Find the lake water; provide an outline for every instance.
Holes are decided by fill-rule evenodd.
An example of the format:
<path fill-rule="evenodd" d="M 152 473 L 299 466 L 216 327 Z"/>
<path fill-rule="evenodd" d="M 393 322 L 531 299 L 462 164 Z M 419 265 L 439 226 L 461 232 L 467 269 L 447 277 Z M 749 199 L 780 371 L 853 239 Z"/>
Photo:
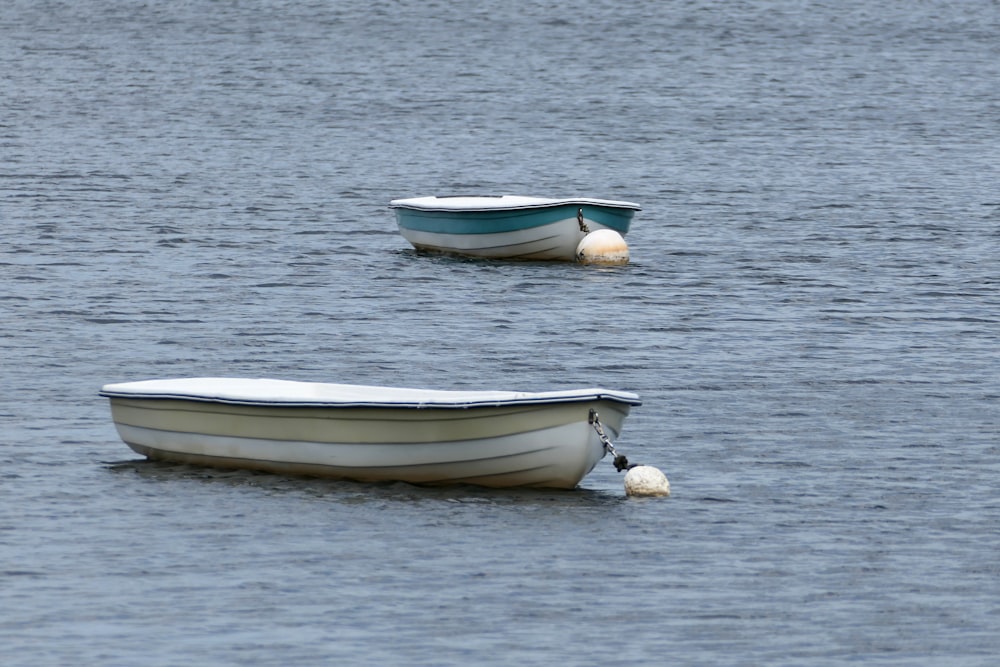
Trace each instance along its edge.
<path fill-rule="evenodd" d="M 992 665 L 1000 649 L 1000 7 L 994 0 L 655 2 L 369 2 L 11 0 L 0 5 L 0 649 L 3 665 L 737 665 Z M 664 469 L 675 492 L 670 499 L 628 499 L 608 458 L 572 493 L 371 485 L 146 463 L 120 443 L 98 389 L 107 382 L 203 374 L 464 389 L 551 389 L 596 385 L 637 392 L 643 398 L 615 445 L 632 459 Z M 640 201 L 625 268 L 473 261 L 417 254 L 399 236 L 387 204 L 391 198 L 456 193 L 586 196 Z"/>

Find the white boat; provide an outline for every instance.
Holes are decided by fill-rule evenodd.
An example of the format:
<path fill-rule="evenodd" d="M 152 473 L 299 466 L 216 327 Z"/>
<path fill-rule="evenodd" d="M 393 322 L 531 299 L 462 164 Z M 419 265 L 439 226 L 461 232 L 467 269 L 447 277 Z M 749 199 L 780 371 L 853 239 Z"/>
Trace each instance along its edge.
<path fill-rule="evenodd" d="M 434 196 L 392 200 L 388 206 L 394 210 L 400 232 L 415 248 L 485 258 L 507 258 L 533 260 L 576 260 L 579 244 L 590 233 L 600 230 L 611 230 L 623 238 L 639 205 L 631 202 L 588 198 L 560 199 L 505 195 L 501 196 Z"/>
<path fill-rule="evenodd" d="M 119 435 L 131 449 L 147 458 L 218 467 L 255 469 L 283 473 L 345 478 L 362 481 L 402 481 L 417 484 L 463 483 L 494 487 L 574 488 L 609 450 L 599 432 L 616 438 L 631 407 L 641 404 L 636 394 L 595 388 L 533 393 L 506 391 L 447 391 L 261 379 L 211 378 L 182 378 L 119 383 L 103 385 L 100 394 L 110 399 L 111 413 Z"/>

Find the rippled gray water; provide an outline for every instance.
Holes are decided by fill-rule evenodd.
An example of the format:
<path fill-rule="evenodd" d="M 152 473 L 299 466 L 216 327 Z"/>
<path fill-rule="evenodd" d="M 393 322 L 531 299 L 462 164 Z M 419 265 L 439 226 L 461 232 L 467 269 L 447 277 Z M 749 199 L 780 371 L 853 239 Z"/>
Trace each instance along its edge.
<path fill-rule="evenodd" d="M 0 5 L 0 467 L 0 653 L 4 665 L 635 664 L 992 664 L 1000 650 L 1000 252 L 1000 5 L 990 0 L 961 2 L 520 2 L 217 2 L 11 1 Z M 535 390 L 596 385 L 639 392 L 643 399 L 616 445 L 631 457 L 666 470 L 675 492 L 668 500 L 625 500 L 620 477 L 606 460 L 572 493 L 356 484 L 145 463 L 119 442 L 98 389 L 105 382 L 192 375 L 225 375 L 454 388 Z M 456 192 L 594 196 L 642 202 L 629 237 L 633 262 L 621 268 L 469 261 L 416 254 L 397 233 L 387 204 L 391 198 Z"/>

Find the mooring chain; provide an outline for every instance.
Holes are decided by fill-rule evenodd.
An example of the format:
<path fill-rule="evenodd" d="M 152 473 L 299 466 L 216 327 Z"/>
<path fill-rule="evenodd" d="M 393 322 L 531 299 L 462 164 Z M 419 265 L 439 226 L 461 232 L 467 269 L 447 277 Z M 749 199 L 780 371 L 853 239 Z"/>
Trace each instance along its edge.
<path fill-rule="evenodd" d="M 580 231 L 586 234 L 590 233 L 589 227 L 585 224 L 584 219 L 583 208 L 578 208 L 577 216 L 577 220 L 579 225 Z"/>
<path fill-rule="evenodd" d="M 599 437 L 606 451 L 614 456 L 613 463 L 617 471 L 620 472 L 630 467 L 627 459 L 624 455 L 617 452 L 610 440 L 605 433 L 599 419 L 598 413 L 592 408 L 589 413 L 589 423 L 593 426 Z"/>

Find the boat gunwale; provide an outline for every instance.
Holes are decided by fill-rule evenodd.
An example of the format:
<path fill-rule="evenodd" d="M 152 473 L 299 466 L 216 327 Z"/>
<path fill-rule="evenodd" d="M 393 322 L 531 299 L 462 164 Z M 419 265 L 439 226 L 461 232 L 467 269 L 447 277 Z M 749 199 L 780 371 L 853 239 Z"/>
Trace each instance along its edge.
<path fill-rule="evenodd" d="M 641 211 L 641 206 L 635 202 L 594 198 L 543 198 L 519 196 L 431 196 L 390 200 L 389 209 L 403 209 L 432 212 L 469 213 L 495 212 L 557 208 L 563 206 L 590 206 Z M 466 200 L 470 202 L 482 202 L 482 205 L 471 204 L 465 206 L 458 204 L 458 200 Z M 510 199 L 506 204 L 503 199 Z M 442 203 L 436 203 L 439 199 Z"/>
<path fill-rule="evenodd" d="M 432 401 L 391 403 L 387 402 L 282 400 L 246 399 L 184 394 L 106 392 L 102 390 L 99 395 L 111 399 L 144 400 L 166 400 L 263 407 L 294 407 L 313 408 L 390 409 L 399 408 L 407 410 L 439 409 L 454 410 L 481 408 L 500 408 L 510 406 L 541 405 L 550 405 L 607 401 L 633 406 L 642 406 L 641 399 L 632 399 L 629 394 L 622 392 L 528 399 L 490 400 L 459 402 L 436 402 Z"/>
<path fill-rule="evenodd" d="M 401 397 L 394 399 L 359 398 L 304 398 L 291 395 L 279 396 L 255 396 L 224 391 L 204 392 L 155 388 L 156 380 L 104 385 L 98 395 L 111 399 L 146 400 L 169 400 L 263 407 L 340 408 L 425 410 L 430 409 L 458 410 L 481 408 L 499 408 L 513 406 L 548 405 L 608 401 L 636 407 L 643 403 L 635 393 L 599 388 L 561 390 L 542 392 L 509 392 L 418 390 L 360 385 L 331 385 L 323 383 L 300 383 L 306 387 L 317 385 L 343 391 L 357 390 L 368 391 L 382 389 L 413 392 L 414 398 Z M 134 387 L 128 385 L 154 384 L 154 388 Z M 206 380 L 211 378 L 191 378 L 190 381 Z M 419 396 L 421 391 L 429 392 L 427 396 Z"/>

